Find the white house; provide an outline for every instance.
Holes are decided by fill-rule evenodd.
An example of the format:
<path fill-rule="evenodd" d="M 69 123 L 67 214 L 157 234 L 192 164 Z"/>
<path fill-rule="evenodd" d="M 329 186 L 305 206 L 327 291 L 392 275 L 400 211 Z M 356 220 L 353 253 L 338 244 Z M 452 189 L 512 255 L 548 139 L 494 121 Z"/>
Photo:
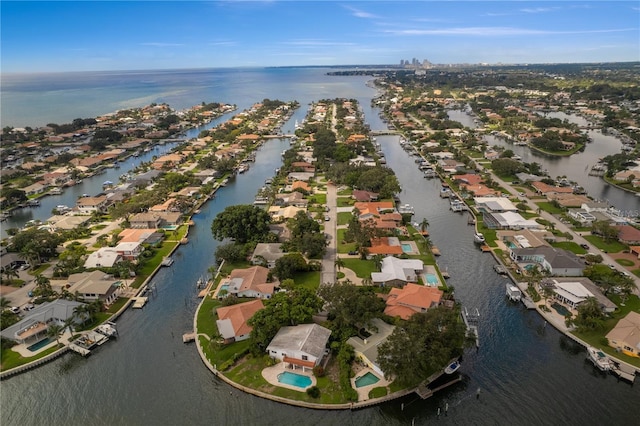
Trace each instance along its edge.
<path fill-rule="evenodd" d="M 113 267 L 117 263 L 122 260 L 122 256 L 112 247 L 103 247 L 94 252 L 89 255 L 84 264 L 85 269 L 86 268 Z"/>
<path fill-rule="evenodd" d="M 381 285 L 402 286 L 409 282 L 418 282 L 418 275 L 422 273 L 424 266 L 423 261 L 416 259 L 401 259 L 391 256 L 387 256 L 382 261 L 381 272 L 375 272 L 371 274 L 372 281 L 374 285 Z"/>
<path fill-rule="evenodd" d="M 315 324 L 302 324 L 296 326 L 286 327 L 282 327 L 271 341 L 266 350 L 270 357 L 291 364 L 293 368 L 300 367 L 304 370 L 306 368 L 312 368 L 319 364 L 325 354 L 326 349 L 331 330 Z"/>

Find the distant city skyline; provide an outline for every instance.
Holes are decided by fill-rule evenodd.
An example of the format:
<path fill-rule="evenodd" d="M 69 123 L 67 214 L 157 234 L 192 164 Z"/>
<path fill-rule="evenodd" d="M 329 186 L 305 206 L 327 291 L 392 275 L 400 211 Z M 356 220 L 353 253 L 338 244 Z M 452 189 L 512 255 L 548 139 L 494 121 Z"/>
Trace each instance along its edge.
<path fill-rule="evenodd" d="M 640 1 L 585 1 L 579 2 L 557 1 L 466 1 L 266 1 L 233 1 L 187 2 L 165 1 L 114 2 L 72 1 L 51 2 L 1 1 L 0 25 L 1 71 L 5 73 L 234 67 L 368 65 L 399 65 L 401 60 L 427 60 L 434 64 L 619 62 L 640 61 Z"/>

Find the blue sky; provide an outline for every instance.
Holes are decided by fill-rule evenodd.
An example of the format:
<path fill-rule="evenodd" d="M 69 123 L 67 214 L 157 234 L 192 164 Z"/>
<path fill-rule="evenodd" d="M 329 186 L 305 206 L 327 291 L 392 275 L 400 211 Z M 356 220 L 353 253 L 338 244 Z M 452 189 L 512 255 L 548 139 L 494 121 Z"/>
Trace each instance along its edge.
<path fill-rule="evenodd" d="M 1 72 L 34 72 L 258 66 L 376 64 L 398 64 L 401 59 L 427 59 L 433 63 L 526 63 L 640 61 L 640 1 L 527 2 L 523 1 L 223 1 L 198 2 L 184 1 L 33 2 L 1 0 L 0 5 Z"/>

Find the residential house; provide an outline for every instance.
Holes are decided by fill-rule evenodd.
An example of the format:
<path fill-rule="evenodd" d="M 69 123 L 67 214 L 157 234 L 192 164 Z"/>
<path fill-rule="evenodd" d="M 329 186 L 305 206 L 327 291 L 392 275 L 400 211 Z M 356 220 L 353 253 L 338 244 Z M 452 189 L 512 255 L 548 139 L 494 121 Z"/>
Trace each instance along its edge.
<path fill-rule="evenodd" d="M 523 229 L 540 229 L 544 226 L 532 219 L 526 219 L 518 213 L 510 211 L 499 213 L 483 212 L 483 221 L 485 226 L 490 229 L 512 229 L 516 230 Z"/>
<path fill-rule="evenodd" d="M 160 228 L 161 222 L 162 224 L 162 219 L 159 214 L 155 213 L 150 213 L 139 213 L 132 216 L 129 220 L 130 227 L 134 229 L 155 229 Z"/>
<path fill-rule="evenodd" d="M 368 248 L 369 255 L 401 255 L 403 252 L 401 244 L 397 237 L 381 237 L 377 238 L 371 238 L 371 247 Z"/>
<path fill-rule="evenodd" d="M 109 268 L 114 266 L 114 265 L 122 260 L 122 255 L 117 252 L 113 247 L 102 247 L 96 251 L 89 254 L 89 255 L 85 261 L 84 266 L 86 268 L 96 268 L 105 267 Z"/>
<path fill-rule="evenodd" d="M 116 245 L 113 249 L 125 260 L 136 261 L 142 252 L 144 251 L 144 247 L 141 242 L 135 241 L 137 242 L 121 242 Z"/>
<path fill-rule="evenodd" d="M 411 283 L 409 283 L 402 288 L 393 288 L 385 298 L 386 307 L 384 311 L 386 315 L 397 317 L 406 320 L 416 313 L 424 312 L 433 307 L 437 306 L 441 303 L 443 292 L 437 288 Z"/>
<path fill-rule="evenodd" d="M 106 195 L 103 195 L 95 197 L 82 197 L 77 200 L 76 206 L 81 213 L 86 214 L 91 214 L 95 212 L 104 213 L 107 211 L 108 203 Z"/>
<path fill-rule="evenodd" d="M 477 209 L 482 212 L 498 213 L 509 212 L 514 212 L 518 211 L 517 207 L 507 198 L 503 197 L 474 197 L 474 201 Z"/>
<path fill-rule="evenodd" d="M 418 282 L 418 276 L 423 272 L 424 266 L 423 262 L 418 259 L 401 259 L 391 256 L 387 256 L 382 261 L 381 272 L 375 272 L 371 274 L 373 285 L 401 287 L 410 282 Z"/>
<path fill-rule="evenodd" d="M 142 244 L 146 244 L 155 245 L 161 242 L 164 238 L 164 234 L 156 231 L 155 229 L 148 229 L 144 228 L 138 229 L 128 228 L 121 231 L 118 235 L 120 243 L 133 242 L 137 242 Z"/>
<path fill-rule="evenodd" d="M 302 208 L 293 206 L 282 207 L 276 206 L 271 206 L 268 210 L 269 215 L 273 218 L 274 221 L 283 221 L 295 217 L 299 211 L 306 212 L 306 208 Z"/>
<path fill-rule="evenodd" d="M 314 177 L 314 173 L 306 172 L 290 172 L 287 176 L 287 183 L 291 184 L 296 181 L 299 181 L 308 182 Z"/>
<path fill-rule="evenodd" d="M 268 299 L 272 296 L 280 282 L 268 282 L 269 269 L 261 266 L 255 266 L 245 269 L 235 269 L 225 278 L 221 281 L 221 286 L 226 286 L 227 293 L 232 294 L 238 297 L 246 297 Z"/>
<path fill-rule="evenodd" d="M 545 287 L 550 287 L 553 291 L 553 295 L 554 299 L 574 310 L 589 297 L 595 298 L 598 302 L 603 312 L 608 313 L 614 312 L 617 306 L 604 295 L 598 287 L 589 279 L 584 276 L 579 278 L 546 278 L 540 281 L 539 287 L 541 289 Z"/>
<path fill-rule="evenodd" d="M 372 321 L 373 328 L 367 330 L 369 337 L 363 338 L 358 336 L 350 337 L 347 341 L 354 349 L 356 358 L 362 361 L 362 362 L 381 376 L 385 375 L 379 365 L 378 358 L 378 348 L 380 344 L 384 343 L 394 330 L 395 326 L 386 323 L 378 318 L 374 318 Z"/>
<path fill-rule="evenodd" d="M 585 268 L 584 262 L 573 253 L 562 249 L 552 247 L 543 246 L 530 248 L 512 249 L 510 252 L 510 258 L 515 262 L 519 264 L 520 268 L 529 269 L 535 265 L 538 265 L 542 271 L 547 271 L 550 275 L 559 276 L 582 276 Z"/>
<path fill-rule="evenodd" d="M 618 236 L 618 240 L 623 243 L 629 245 L 636 245 L 640 244 L 640 230 L 630 225 L 619 225 L 614 227 L 619 231 Z"/>
<path fill-rule="evenodd" d="M 258 243 L 255 248 L 253 253 L 251 257 L 251 263 L 255 265 L 259 265 L 263 262 L 266 262 L 268 268 L 273 268 L 277 259 L 281 258 L 285 254 L 282 249 L 282 243 Z"/>
<path fill-rule="evenodd" d="M 33 184 L 23 188 L 20 190 L 24 191 L 27 196 L 31 196 L 43 193 L 49 188 L 49 185 L 43 181 L 39 182 L 37 182 Z"/>
<path fill-rule="evenodd" d="M 262 300 L 259 299 L 219 308 L 216 311 L 218 318 L 216 322 L 218 330 L 225 343 L 231 343 L 248 339 L 249 338 L 252 327 L 248 325 L 248 320 L 258 311 L 264 308 Z"/>
<path fill-rule="evenodd" d="M 85 301 L 101 300 L 105 305 L 109 305 L 116 301 L 120 293 L 122 282 L 118 279 L 99 270 L 70 275 L 68 279 L 69 287 L 67 290 L 72 294 L 76 294 Z"/>
<path fill-rule="evenodd" d="M 624 318 L 620 319 L 616 325 L 606 336 L 610 346 L 619 350 L 626 355 L 634 357 L 640 357 L 640 313 L 631 311 Z"/>
<path fill-rule="evenodd" d="M 85 305 L 81 302 L 58 299 L 51 302 L 46 302 L 35 306 L 35 308 L 27 313 L 20 321 L 0 331 L 0 335 L 4 338 L 17 342 L 19 344 L 29 344 L 37 342 L 41 340 L 47 336 L 49 327 L 51 325 L 65 326 L 67 322 L 72 319 L 74 324 L 78 324 L 79 319 L 74 319 L 74 312 L 78 306 Z"/>
<path fill-rule="evenodd" d="M 309 201 L 305 199 L 303 194 L 301 192 L 295 191 L 294 192 L 286 193 L 276 194 L 274 204 L 278 206 L 292 206 L 306 209 Z"/>
<path fill-rule="evenodd" d="M 304 370 L 311 369 L 320 363 L 325 354 L 328 353 L 327 345 L 331 330 L 316 324 L 302 324 L 296 326 L 282 327 L 271 341 L 266 350 L 270 357 L 284 362 L 289 364 L 294 368 L 300 367 Z"/>
<path fill-rule="evenodd" d="M 358 202 L 368 202 L 377 201 L 378 199 L 378 195 L 379 194 L 368 191 L 360 190 L 353 190 L 351 197 Z"/>
<path fill-rule="evenodd" d="M 537 193 L 547 196 L 551 194 L 562 194 L 560 193 L 569 194 L 573 194 L 573 188 L 569 187 L 552 186 L 540 181 L 536 181 L 531 183 L 532 186 Z"/>

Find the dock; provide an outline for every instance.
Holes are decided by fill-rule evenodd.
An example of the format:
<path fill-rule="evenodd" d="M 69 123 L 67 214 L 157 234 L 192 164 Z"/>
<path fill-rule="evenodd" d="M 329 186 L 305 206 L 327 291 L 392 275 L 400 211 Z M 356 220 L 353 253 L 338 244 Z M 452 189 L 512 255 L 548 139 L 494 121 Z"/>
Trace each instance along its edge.
<path fill-rule="evenodd" d="M 194 332 L 187 332 L 189 333 L 184 333 L 182 337 L 183 343 L 187 343 L 195 341 L 196 337 L 196 333 Z"/>
<path fill-rule="evenodd" d="M 507 270 L 504 266 L 499 264 L 495 264 L 493 267 L 494 271 L 500 275 L 507 275 Z"/>
<path fill-rule="evenodd" d="M 162 259 L 161 266 L 165 267 L 169 267 L 170 266 L 174 263 L 174 259 L 173 259 L 170 257 L 166 257 Z"/>
<path fill-rule="evenodd" d="M 440 256 L 441 254 L 437 246 L 433 245 L 435 246 L 431 246 L 431 251 L 434 256 Z"/>
<path fill-rule="evenodd" d="M 133 302 L 133 306 L 131 306 L 135 309 L 139 309 L 143 308 L 147 301 L 148 301 L 148 297 L 138 296 L 139 297 L 134 297 L 131 299 Z"/>
<path fill-rule="evenodd" d="M 614 363 L 610 371 L 619 378 L 627 381 L 633 383 L 635 379 L 635 371 L 634 369 L 623 364 Z"/>
<path fill-rule="evenodd" d="M 476 307 L 475 312 L 472 309 L 471 314 L 466 307 L 461 309 L 461 315 L 464 322 L 467 328 L 467 337 L 474 338 L 476 343 L 476 347 L 479 348 L 479 334 L 478 330 L 480 314 L 478 309 Z"/>

